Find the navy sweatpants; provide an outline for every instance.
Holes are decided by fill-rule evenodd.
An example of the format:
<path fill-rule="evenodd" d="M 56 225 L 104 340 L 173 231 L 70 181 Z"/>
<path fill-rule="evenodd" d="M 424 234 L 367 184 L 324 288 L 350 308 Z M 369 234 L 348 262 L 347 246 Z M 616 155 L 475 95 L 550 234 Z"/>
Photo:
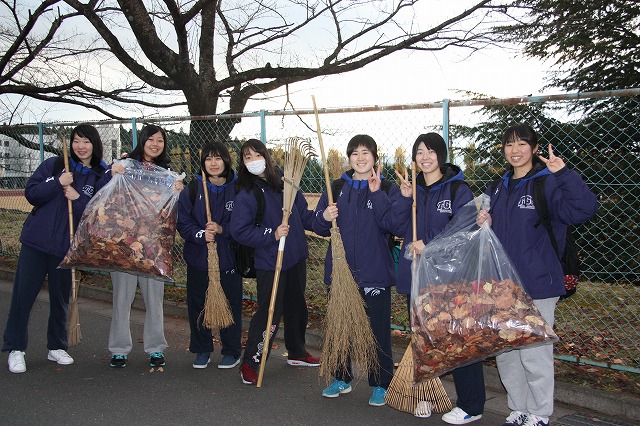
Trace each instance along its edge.
<path fill-rule="evenodd" d="M 208 272 L 187 265 L 187 300 L 190 329 L 190 343 L 189 350 L 193 353 L 213 352 L 212 331 L 204 326 L 201 313 L 204 307 L 208 285 Z M 225 295 L 229 302 L 234 323 L 230 326 L 219 331 L 222 344 L 221 355 L 228 355 L 238 358 L 241 354 L 242 312 L 242 278 L 238 273 L 227 271 L 220 274 L 221 285 Z"/>
<path fill-rule="evenodd" d="M 370 287 L 368 288 L 360 288 L 360 293 L 365 302 L 365 308 L 374 336 L 378 342 L 377 353 L 379 365 L 379 369 L 368 372 L 368 382 L 370 386 L 379 386 L 387 389 L 393 377 L 394 371 L 394 366 L 392 357 L 391 336 L 391 288 L 384 288 Z M 353 378 L 350 359 L 347 372 L 336 372 L 335 377 L 339 380 L 349 383 Z"/>
<path fill-rule="evenodd" d="M 68 349 L 67 332 L 67 323 L 71 285 L 71 269 L 56 269 L 63 258 L 51 255 L 35 249 L 22 245 L 19 256 L 15 278 L 10 309 L 4 335 L 4 341 L 2 351 L 18 350 L 25 351 L 28 344 L 28 324 L 31 311 L 37 297 L 43 285 L 45 277 L 48 276 L 48 288 L 50 309 L 47 333 L 47 348 L 51 350 Z"/>
<path fill-rule="evenodd" d="M 272 322 L 270 342 L 272 342 L 276 334 L 281 317 L 283 318 L 285 327 L 284 333 L 285 345 L 290 357 L 304 357 L 306 353 L 305 336 L 308 319 L 308 312 L 305 295 L 306 285 L 306 258 L 286 271 L 281 271 L 277 292 L 277 295 Z M 259 364 L 263 355 L 264 340 L 275 271 L 256 270 L 258 307 L 252 318 L 250 323 L 243 361 L 255 370 L 259 370 Z"/>

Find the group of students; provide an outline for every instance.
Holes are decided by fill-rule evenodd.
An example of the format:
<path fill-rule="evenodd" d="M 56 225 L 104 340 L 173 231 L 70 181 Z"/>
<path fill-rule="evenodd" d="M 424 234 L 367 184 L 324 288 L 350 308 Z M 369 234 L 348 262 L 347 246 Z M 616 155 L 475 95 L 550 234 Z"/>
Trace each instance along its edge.
<path fill-rule="evenodd" d="M 386 184 L 377 165 L 378 157 L 376 140 L 367 135 L 355 135 L 346 146 L 350 169 L 340 177 L 339 193 L 333 195 L 334 203 L 329 205 L 326 190 L 313 211 L 299 189 L 287 225 L 282 223 L 283 178 L 262 141 L 251 139 L 242 144 L 237 172 L 233 170 L 228 149 L 221 143 L 205 143 L 199 160 L 206 180 L 212 220 L 207 221 L 202 177 L 196 177 L 196 190 L 176 183 L 174 189 L 180 192 L 177 213 L 177 230 L 184 239 L 184 256 L 187 266 L 187 298 L 191 336 L 189 350 L 195 354 L 193 368 L 207 368 L 213 348 L 212 331 L 203 325 L 201 315 L 208 285 L 207 242 L 217 241 L 221 285 L 232 309 L 234 325 L 220 331 L 222 345 L 219 369 L 239 366 L 242 383 L 255 384 L 265 348 L 263 344 L 280 237 L 287 237 L 270 334 L 275 337 L 281 318 L 285 324 L 284 337 L 290 366 L 318 366 L 321 361 L 306 350 L 305 341 L 308 313 L 305 297 L 308 250 L 305 230 L 329 237 L 332 220 L 338 221 L 347 261 L 365 303 L 366 313 L 378 344 L 377 365 L 367 376 L 372 389 L 369 405 L 385 405 L 385 395 L 393 376 L 390 323 L 392 286 L 407 297 L 407 308 L 411 291 L 410 261 L 400 256 L 397 275 L 388 244 L 389 234 L 403 237 L 408 250 L 418 254 L 473 197 L 460 168 L 447 162 L 447 147 L 440 134 L 421 134 L 413 145 L 412 158 L 416 165 L 417 238 L 414 242 L 410 216 L 414 193 L 407 175 L 396 173 L 400 185 Z M 110 167 L 103 165 L 100 137 L 92 126 L 83 125 L 72 131 L 71 172 L 53 173 L 55 158 L 44 161 L 28 182 L 24 195 L 35 207 L 25 223 L 21 237 L 22 244 L 2 351 L 9 351 L 9 370 L 16 373 L 26 371 L 27 325 L 29 314 L 45 276 L 49 275 L 50 313 L 48 336 L 48 358 L 61 364 L 74 363 L 67 351 L 66 320 L 71 282 L 70 271 L 56 269 L 69 246 L 66 200 L 72 200 L 76 222 L 91 196 L 124 168 L 116 162 Z M 544 191 L 558 243 L 568 226 L 589 220 L 597 211 L 597 200 L 579 175 L 554 154 L 550 144 L 548 158 L 538 155 L 537 133 L 527 124 L 517 124 L 504 131 L 503 152 L 508 168 L 490 195 L 491 210 L 478 212 L 478 226 L 488 221 L 517 268 L 526 289 L 546 321 L 553 326 L 555 304 L 565 291 L 562 269 L 545 227 L 537 226 L 537 214 L 531 207 L 534 179 L 547 174 Z M 553 411 L 553 345 L 512 350 L 497 357 L 498 368 L 512 410 L 504 426 L 546 426 Z M 123 367 L 132 348 L 129 315 L 137 284 L 141 289 L 147 310 L 144 328 L 144 346 L 152 366 L 164 366 L 165 340 L 162 315 L 163 283 L 123 272 L 113 272 L 113 313 L 109 341 L 112 367 Z M 484 410 L 485 394 L 482 362 L 453 370 L 457 396 L 456 407 L 441 418 L 449 424 L 464 424 L 480 419 Z M 244 355 L 241 348 L 242 280 L 236 268 L 231 247 L 234 242 L 254 248 L 258 307 L 250 322 Z M 161 128 L 149 125 L 142 130 L 139 144 L 128 156 L 145 164 L 167 167 L 166 134 Z M 352 369 L 335 373 L 329 386 L 322 391 L 323 397 L 334 398 L 351 391 Z M 326 255 L 324 282 L 330 286 L 332 262 L 330 246 Z"/>

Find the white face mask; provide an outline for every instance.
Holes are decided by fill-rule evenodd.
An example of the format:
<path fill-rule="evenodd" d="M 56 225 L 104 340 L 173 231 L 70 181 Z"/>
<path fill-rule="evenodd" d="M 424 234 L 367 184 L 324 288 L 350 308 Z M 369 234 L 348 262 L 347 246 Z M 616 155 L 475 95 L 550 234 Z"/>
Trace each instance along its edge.
<path fill-rule="evenodd" d="M 262 174 L 265 171 L 266 167 L 266 163 L 264 159 L 260 159 L 250 162 L 246 163 L 245 165 L 248 171 L 252 174 L 258 176 Z"/>

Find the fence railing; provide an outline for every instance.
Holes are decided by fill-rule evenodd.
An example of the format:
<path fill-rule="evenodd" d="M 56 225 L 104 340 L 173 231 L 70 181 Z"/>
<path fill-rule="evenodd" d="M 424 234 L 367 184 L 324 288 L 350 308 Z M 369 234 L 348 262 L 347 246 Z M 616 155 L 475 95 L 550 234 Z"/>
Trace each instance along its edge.
<path fill-rule="evenodd" d="M 413 142 L 419 134 L 431 131 L 441 132 L 449 146 L 449 161 L 463 167 L 466 179 L 477 196 L 505 170 L 499 143 L 502 131 L 515 122 L 529 122 L 539 133 L 543 152 L 549 143 L 573 170 L 578 171 L 601 199 L 597 217 L 577 229 L 583 275 L 576 295 L 558 304 L 556 326 L 561 342 L 555 346 L 558 358 L 629 371 L 640 372 L 640 266 L 640 233 L 638 229 L 640 200 L 640 88 L 630 90 L 502 99 L 456 100 L 418 104 L 340 108 L 323 108 L 319 110 L 325 148 L 329 151 L 331 177 L 337 177 L 346 166 L 346 144 L 354 134 L 367 133 L 377 141 L 386 176 L 393 179 L 394 162 L 408 163 Z M 177 117 L 95 122 L 104 143 L 105 161 L 109 162 L 134 147 L 136 133 L 144 124 L 152 122 L 167 129 L 173 169 L 191 176 L 197 172 L 197 149 L 207 140 L 221 140 L 228 143 L 237 162 L 237 148 L 248 138 L 262 139 L 275 153 L 287 137 L 300 135 L 316 143 L 314 110 L 262 111 L 242 114 L 199 117 Z M 22 224 L 31 208 L 20 190 L 42 159 L 60 153 L 60 140 L 78 123 L 62 122 L 0 127 L 0 252 L 17 256 Z M 307 298 L 313 309 L 322 312 L 326 301 L 326 291 L 322 279 L 326 240 L 309 234 L 310 257 L 308 265 Z M 321 163 L 311 160 L 301 183 L 312 209 L 324 187 Z M 406 301 L 396 295 L 393 301 L 393 323 L 396 328 L 407 329 Z M 186 280 L 180 238 L 174 249 L 176 284 L 183 285 Z M 244 284 L 247 295 L 255 292 L 254 282 Z"/>

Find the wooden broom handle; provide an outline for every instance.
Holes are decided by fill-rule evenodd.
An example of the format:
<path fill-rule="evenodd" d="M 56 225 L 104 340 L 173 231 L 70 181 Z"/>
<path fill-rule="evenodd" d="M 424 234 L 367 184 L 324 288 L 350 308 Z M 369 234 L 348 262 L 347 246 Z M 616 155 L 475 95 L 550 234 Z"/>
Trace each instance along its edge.
<path fill-rule="evenodd" d="M 72 206 L 72 201 L 67 198 L 68 210 L 69 222 L 70 238 L 71 242 L 73 241 L 74 231 L 73 213 Z M 70 171 L 68 154 L 67 141 L 64 135 L 62 139 L 63 151 L 63 156 L 65 172 L 69 172 Z"/>
<path fill-rule="evenodd" d="M 416 184 L 416 169 L 417 165 L 415 161 L 412 164 L 412 192 L 413 196 L 412 205 L 412 232 L 413 242 L 417 241 L 417 201 Z"/>
<path fill-rule="evenodd" d="M 207 179 L 204 170 L 201 170 L 202 180 L 203 191 L 204 195 L 205 207 L 207 223 L 211 221 L 211 213 L 210 209 L 208 192 Z"/>
<path fill-rule="evenodd" d="M 316 130 L 318 138 L 323 166 L 326 188 L 327 189 L 328 203 L 329 205 L 333 204 L 333 195 L 331 189 L 331 183 L 329 175 L 328 164 L 326 160 L 321 131 L 318 112 L 316 105 L 315 97 L 316 96 L 312 95 L 312 99 L 313 105 L 316 121 Z"/>

